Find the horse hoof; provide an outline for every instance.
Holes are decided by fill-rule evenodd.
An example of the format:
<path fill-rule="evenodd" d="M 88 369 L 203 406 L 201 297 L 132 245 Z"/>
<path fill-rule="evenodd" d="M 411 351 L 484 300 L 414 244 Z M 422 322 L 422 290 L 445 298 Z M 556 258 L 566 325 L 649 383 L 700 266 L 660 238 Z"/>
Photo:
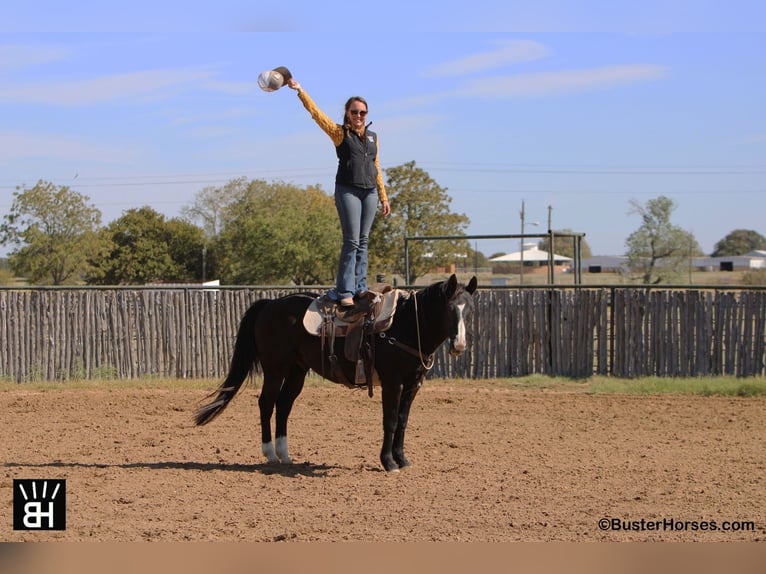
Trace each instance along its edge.
<path fill-rule="evenodd" d="M 396 458 L 395 460 L 399 468 L 406 468 L 412 466 L 412 463 L 406 458 L 402 457 L 400 458 Z"/>
<path fill-rule="evenodd" d="M 388 460 L 381 460 L 382 466 L 386 472 L 399 472 L 399 465 L 392 459 Z"/>
<path fill-rule="evenodd" d="M 262 453 L 266 458 L 268 464 L 274 464 L 279 463 L 279 459 L 275 450 L 273 442 L 267 443 L 262 443 Z"/>

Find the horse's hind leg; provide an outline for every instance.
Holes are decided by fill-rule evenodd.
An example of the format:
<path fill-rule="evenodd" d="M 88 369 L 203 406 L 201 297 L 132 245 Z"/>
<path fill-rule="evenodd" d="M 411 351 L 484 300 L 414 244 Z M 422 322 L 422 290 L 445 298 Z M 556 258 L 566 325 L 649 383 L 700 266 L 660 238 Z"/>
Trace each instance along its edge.
<path fill-rule="evenodd" d="M 295 400 L 302 391 L 307 371 L 297 366 L 293 366 L 284 383 L 277 399 L 276 406 L 276 438 L 275 442 L 276 450 L 276 454 L 282 463 L 291 463 L 292 461 L 289 455 L 287 437 L 287 424 L 289 416 Z"/>
<path fill-rule="evenodd" d="M 258 400 L 260 416 L 262 443 L 262 451 L 269 463 L 274 463 L 279 462 L 272 439 L 271 426 L 271 419 L 282 385 L 282 378 L 264 372 L 263 386 Z"/>

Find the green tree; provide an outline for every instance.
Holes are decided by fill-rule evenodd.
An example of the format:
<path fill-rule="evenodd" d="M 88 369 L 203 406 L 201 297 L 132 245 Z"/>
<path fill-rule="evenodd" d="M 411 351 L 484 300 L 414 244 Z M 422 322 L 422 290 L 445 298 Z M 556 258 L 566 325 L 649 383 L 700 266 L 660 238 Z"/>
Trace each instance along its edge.
<path fill-rule="evenodd" d="M 223 225 L 224 214 L 232 204 L 245 200 L 250 184 L 246 177 L 242 177 L 230 181 L 221 187 L 206 187 L 197 193 L 192 204 L 181 209 L 181 214 L 184 218 L 201 226 L 208 238 L 212 239 L 218 236 Z"/>
<path fill-rule="evenodd" d="M 742 255 L 754 250 L 766 250 L 766 238 L 754 230 L 738 229 L 731 232 L 716 244 L 712 255 L 713 257 Z"/>
<path fill-rule="evenodd" d="M 87 282 L 100 285 L 143 284 L 149 282 L 166 282 L 200 280 L 201 276 L 201 263 L 204 240 L 203 231 L 190 223 L 179 220 L 166 220 L 164 216 L 148 206 L 129 210 L 101 231 L 106 247 L 100 256 L 93 260 L 93 271 Z"/>
<path fill-rule="evenodd" d="M 9 253 L 9 266 L 17 275 L 25 277 L 30 283 L 60 285 L 78 283 L 89 268 L 89 258 L 98 251 L 99 245 L 96 239 L 102 214 L 96 207 L 88 204 L 89 198 L 72 190 L 67 186 L 56 186 L 52 183 L 40 180 L 33 188 L 18 187 L 9 213 L 4 216 L 4 222 L 0 227 L 0 244 L 10 244 L 19 246 Z"/>
<path fill-rule="evenodd" d="M 641 281 L 645 284 L 671 283 L 679 280 L 688 269 L 690 257 L 702 254 L 701 248 L 692 234 L 672 224 L 670 220 L 675 204 L 672 199 L 661 195 L 643 205 L 635 200 L 631 200 L 631 209 L 629 213 L 638 214 L 642 219 L 642 225 L 626 239 L 628 264 L 631 270 L 639 275 Z"/>
<path fill-rule="evenodd" d="M 206 281 L 217 276 L 218 270 L 215 250 L 208 249 L 208 240 L 203 229 L 184 219 L 178 218 L 172 218 L 166 221 L 166 234 L 169 255 L 173 261 L 179 265 L 183 271 L 179 279 L 184 280 Z"/>
<path fill-rule="evenodd" d="M 559 231 L 554 231 L 554 253 L 567 257 L 574 258 L 574 239 L 570 237 L 563 237 L 555 235 L 558 233 L 573 233 L 571 229 L 567 228 Z M 582 258 L 588 258 L 592 257 L 592 252 L 586 240 L 582 237 L 581 242 L 581 252 Z M 540 240 L 538 244 L 538 248 L 543 251 L 549 251 L 549 237 Z"/>
<path fill-rule="evenodd" d="M 304 189 L 282 182 L 268 183 L 262 180 L 253 180 L 248 186 L 247 191 L 225 207 L 222 213 L 221 228 L 215 247 L 220 267 L 220 277 L 228 283 L 241 284 L 269 284 L 292 283 L 298 285 L 333 284 L 336 274 L 341 235 L 333 199 L 318 187 L 310 186 Z"/>
<path fill-rule="evenodd" d="M 405 274 L 405 256 L 404 237 L 425 236 L 450 236 L 463 235 L 469 222 L 468 216 L 452 213 L 449 206 L 452 200 L 446 189 L 441 187 L 423 170 L 412 161 L 399 166 L 386 169 L 386 188 L 393 211 L 389 217 L 377 217 L 370 236 L 370 270 L 374 273 Z M 410 277 L 404 277 L 409 284 L 435 267 L 450 264 L 470 253 L 470 247 L 467 240 L 437 240 L 433 241 L 409 241 Z"/>
<path fill-rule="evenodd" d="M 458 258 L 456 262 L 458 268 L 468 271 L 474 270 L 480 268 L 486 268 L 491 266 L 491 264 L 486 256 L 482 252 L 475 249 L 468 243 L 464 258 Z"/>

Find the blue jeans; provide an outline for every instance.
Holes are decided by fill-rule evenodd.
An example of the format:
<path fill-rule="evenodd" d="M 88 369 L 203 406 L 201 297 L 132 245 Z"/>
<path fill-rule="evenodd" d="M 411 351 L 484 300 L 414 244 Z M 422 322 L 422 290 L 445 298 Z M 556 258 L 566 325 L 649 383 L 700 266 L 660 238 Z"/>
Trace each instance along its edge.
<path fill-rule="evenodd" d="M 368 247 L 369 234 L 376 214 L 378 199 L 376 188 L 362 189 L 336 184 L 334 199 L 339 218 L 343 237 L 335 289 L 330 291 L 329 296 L 334 299 L 344 299 L 352 296 L 367 289 Z"/>

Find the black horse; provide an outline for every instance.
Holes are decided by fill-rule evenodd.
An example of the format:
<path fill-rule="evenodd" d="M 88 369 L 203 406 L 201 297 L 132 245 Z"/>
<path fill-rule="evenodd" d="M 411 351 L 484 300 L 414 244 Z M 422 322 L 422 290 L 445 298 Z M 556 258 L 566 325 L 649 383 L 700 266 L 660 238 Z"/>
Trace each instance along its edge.
<path fill-rule="evenodd" d="M 290 463 L 287 442 L 287 421 L 294 402 L 302 390 L 309 368 L 335 382 L 345 382 L 327 371 L 327 349 L 323 349 L 322 339 L 307 332 L 303 325 L 303 316 L 315 296 L 310 294 L 295 294 L 272 300 L 257 300 L 241 319 L 229 372 L 225 380 L 214 393 L 216 399 L 198 409 L 194 418 L 197 425 L 205 425 L 221 413 L 259 362 L 263 375 L 263 385 L 259 401 L 263 453 L 270 462 Z M 465 350 L 474 306 L 473 295 L 477 286 L 476 277 L 472 278 L 467 286 L 461 286 L 454 274 L 447 280 L 435 283 L 406 296 L 401 294 L 391 327 L 374 338 L 374 379 L 381 385 L 384 435 L 380 461 L 387 472 L 411 465 L 404 453 L 404 440 L 411 404 L 433 362 L 433 354 L 446 339 L 450 339 L 450 354 L 458 355 Z M 356 364 L 344 358 L 342 340 L 336 343 L 337 365 L 346 381 L 355 381 Z M 276 405 L 276 440 L 272 443 L 271 418 Z"/>

